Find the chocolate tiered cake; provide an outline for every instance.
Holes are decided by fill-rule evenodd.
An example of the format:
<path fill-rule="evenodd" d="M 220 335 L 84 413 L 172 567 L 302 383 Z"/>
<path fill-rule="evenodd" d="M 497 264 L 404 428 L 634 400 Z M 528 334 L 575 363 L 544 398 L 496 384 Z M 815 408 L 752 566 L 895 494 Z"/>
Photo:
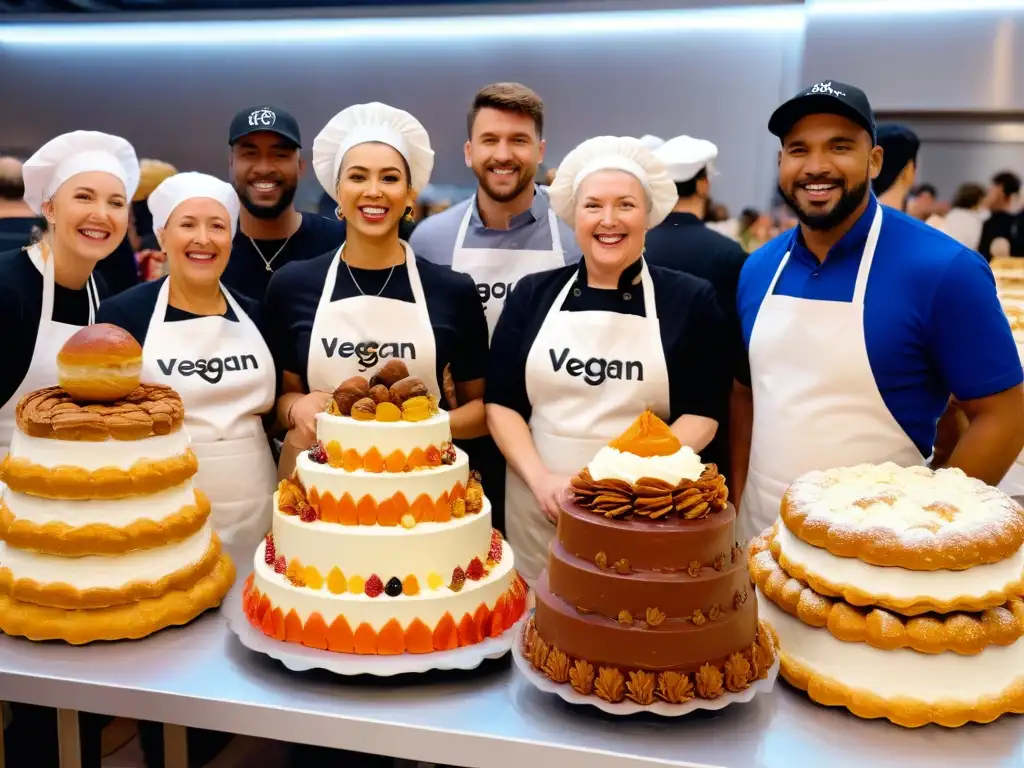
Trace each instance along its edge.
<path fill-rule="evenodd" d="M 525 634 L 523 650 L 534 666 L 556 682 L 568 682 L 581 695 L 594 694 L 612 703 L 628 698 L 644 706 L 658 700 L 683 704 L 696 696 L 711 699 L 747 688 L 751 682 L 765 677 L 775 657 L 770 633 L 759 628 L 757 607 L 743 551 L 735 539 L 735 508 L 728 504 L 725 480 L 714 465 L 704 465 L 692 450 L 681 445 L 667 425 L 646 411 L 623 436 L 604 448 L 573 481 L 573 502 L 564 506 L 549 554 L 548 566 L 536 582 L 536 614 Z"/>

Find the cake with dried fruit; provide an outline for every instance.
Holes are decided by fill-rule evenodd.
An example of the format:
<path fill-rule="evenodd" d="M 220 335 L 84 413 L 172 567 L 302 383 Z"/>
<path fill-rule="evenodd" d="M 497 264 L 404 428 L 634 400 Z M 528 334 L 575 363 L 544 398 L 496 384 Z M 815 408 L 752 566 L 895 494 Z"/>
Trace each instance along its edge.
<path fill-rule="evenodd" d="M 904 468 L 890 463 L 813 471 L 794 481 L 784 496 L 778 521 L 750 546 L 750 569 L 756 583 L 762 616 L 777 635 L 783 677 L 822 704 L 845 707 L 862 718 L 884 718 L 909 728 L 934 723 L 954 728 L 969 722 L 989 722 L 1008 712 L 1024 713 L 1024 603 L 1024 512 L 1009 496 L 955 469 Z"/>
<path fill-rule="evenodd" d="M 58 355 L 59 385 L 38 390 L 23 397 L 16 407 L 17 428 L 0 471 L 5 486 L 0 497 L 0 631 L 37 640 L 59 639 L 73 644 L 143 637 L 167 626 L 183 624 L 220 602 L 234 580 L 234 568 L 211 527 L 209 502 L 191 481 L 198 467 L 183 426 L 184 410 L 179 394 L 167 387 L 140 383 L 141 348 L 129 334 L 116 326 L 97 325 L 85 328 L 70 338 Z"/>
<path fill-rule="evenodd" d="M 475 644 L 510 630 L 526 610 L 526 587 L 514 569 L 512 549 L 492 527 L 490 505 L 465 453 L 453 446 L 448 415 L 439 409 L 421 380 L 409 376 L 404 364 L 393 359 L 370 379 L 350 378 L 337 388 L 326 412 L 317 415 L 317 444 L 299 457 L 293 477 L 281 482 L 275 501 L 273 529 L 255 553 L 254 572 L 243 589 L 243 606 L 250 621 L 265 633 L 278 639 L 337 652 L 371 655 L 422 654 Z"/>
<path fill-rule="evenodd" d="M 623 435 L 602 449 L 572 482 L 573 501 L 563 506 L 555 538 L 550 545 L 548 565 L 535 586 L 536 614 L 524 635 L 524 652 L 536 669 L 556 682 L 569 684 L 581 695 L 593 694 L 613 703 L 628 699 L 647 706 L 657 699 L 680 705 L 696 697 L 710 699 L 746 689 L 753 681 L 766 677 L 774 659 L 773 640 L 760 625 L 743 551 L 735 539 L 736 510 L 728 501 L 727 484 L 714 465 L 704 465 L 691 449 L 683 447 L 667 425 L 648 411 Z"/>

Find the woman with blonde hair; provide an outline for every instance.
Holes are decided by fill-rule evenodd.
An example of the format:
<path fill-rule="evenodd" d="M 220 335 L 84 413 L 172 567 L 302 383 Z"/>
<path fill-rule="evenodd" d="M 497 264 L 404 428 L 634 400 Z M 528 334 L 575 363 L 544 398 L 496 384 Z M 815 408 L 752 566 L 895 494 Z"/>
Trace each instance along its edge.
<path fill-rule="evenodd" d="M 583 256 L 579 263 L 521 278 L 507 300 L 493 336 L 487 380 L 486 411 L 491 433 L 507 461 L 506 522 L 509 538 L 516 551 L 516 568 L 529 580 L 535 580 L 543 568 L 570 476 L 582 469 L 607 442 L 621 433 L 647 408 L 669 424 L 681 443 L 699 452 L 710 443 L 726 410 L 732 381 L 731 351 L 711 283 L 687 274 L 648 265 L 643 256 L 646 231 L 662 222 L 678 201 L 677 190 L 664 165 L 635 137 L 599 137 L 583 143 L 564 158 L 549 194 L 553 211 L 573 228 Z"/>

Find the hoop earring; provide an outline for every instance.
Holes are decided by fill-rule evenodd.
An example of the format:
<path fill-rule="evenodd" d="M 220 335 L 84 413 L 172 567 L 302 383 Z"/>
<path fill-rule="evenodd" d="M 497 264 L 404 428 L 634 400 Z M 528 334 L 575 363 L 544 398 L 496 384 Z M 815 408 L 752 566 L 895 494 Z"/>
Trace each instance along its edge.
<path fill-rule="evenodd" d="M 336 217 L 339 221 L 343 221 L 344 219 L 344 215 L 340 206 L 337 206 L 335 211 Z"/>

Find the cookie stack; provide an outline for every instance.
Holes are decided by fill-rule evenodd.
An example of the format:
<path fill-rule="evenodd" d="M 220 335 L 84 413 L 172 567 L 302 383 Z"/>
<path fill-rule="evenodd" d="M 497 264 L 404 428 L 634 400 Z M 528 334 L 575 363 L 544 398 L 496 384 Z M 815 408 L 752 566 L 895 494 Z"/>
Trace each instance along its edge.
<path fill-rule="evenodd" d="M 934 723 L 953 728 L 969 722 L 989 722 L 1006 713 L 1024 712 L 1024 605 L 1018 596 L 1024 591 L 1024 512 L 1009 496 L 955 469 L 904 468 L 888 463 L 811 472 L 797 480 L 786 492 L 776 524 L 750 544 L 749 566 L 757 587 L 761 616 L 776 633 L 784 678 L 821 704 L 845 707 L 862 718 L 884 718 L 909 728 Z"/>

